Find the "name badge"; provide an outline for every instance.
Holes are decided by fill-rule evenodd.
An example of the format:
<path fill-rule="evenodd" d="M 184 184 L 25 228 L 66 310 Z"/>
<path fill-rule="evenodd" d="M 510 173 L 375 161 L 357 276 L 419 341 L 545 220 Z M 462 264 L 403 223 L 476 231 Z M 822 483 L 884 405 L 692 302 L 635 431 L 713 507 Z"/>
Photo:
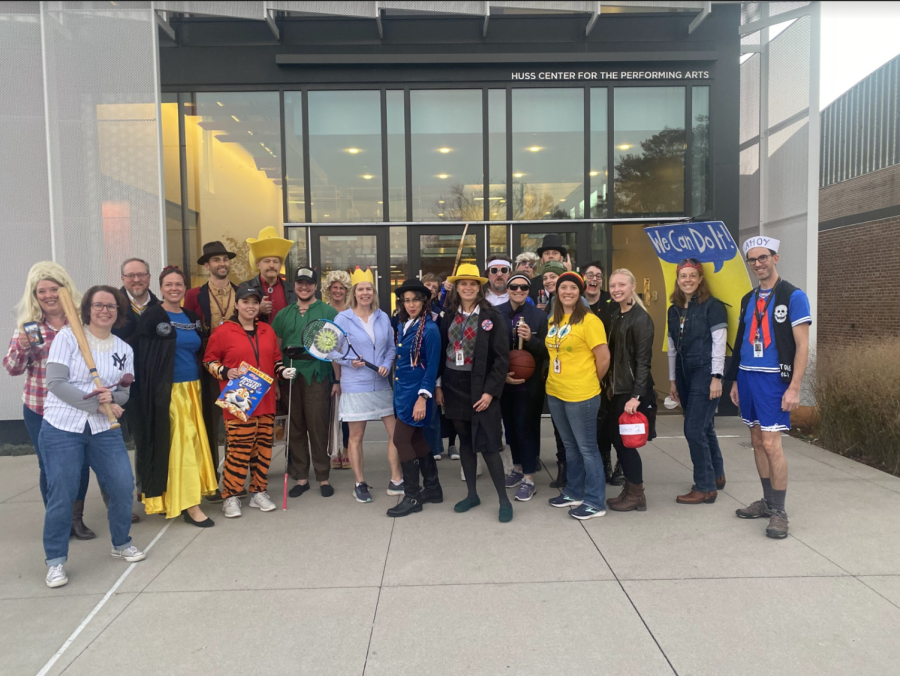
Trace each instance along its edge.
<path fill-rule="evenodd" d="M 455 362 L 456 366 L 464 366 L 464 354 L 462 349 L 460 349 L 455 351 Z"/>
<path fill-rule="evenodd" d="M 554 373 L 559 374 L 561 373 L 561 363 L 558 357 L 554 361 L 553 367 Z"/>
<path fill-rule="evenodd" d="M 760 339 L 756 339 L 753 344 L 754 356 L 756 358 L 763 358 L 763 343 Z"/>

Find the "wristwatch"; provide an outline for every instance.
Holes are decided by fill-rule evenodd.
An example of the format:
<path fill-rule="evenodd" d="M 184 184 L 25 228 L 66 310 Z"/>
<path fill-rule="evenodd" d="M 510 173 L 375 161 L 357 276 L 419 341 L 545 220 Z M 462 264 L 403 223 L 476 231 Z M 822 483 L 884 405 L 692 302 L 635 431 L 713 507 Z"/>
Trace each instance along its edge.
<path fill-rule="evenodd" d="M 335 384 L 339 384 L 341 383 L 340 379 L 334 379 L 333 382 Z"/>
<path fill-rule="evenodd" d="M 723 374 L 718 373 L 715 373 L 711 374 L 713 378 L 716 378 L 722 380 L 723 378 Z"/>

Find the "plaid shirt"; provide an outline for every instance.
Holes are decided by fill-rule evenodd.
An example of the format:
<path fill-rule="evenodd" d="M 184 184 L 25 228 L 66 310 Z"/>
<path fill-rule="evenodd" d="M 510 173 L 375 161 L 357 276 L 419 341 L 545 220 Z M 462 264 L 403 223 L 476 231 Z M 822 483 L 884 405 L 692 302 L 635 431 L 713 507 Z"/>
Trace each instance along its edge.
<path fill-rule="evenodd" d="M 25 373 L 26 377 L 23 398 L 24 405 L 39 415 L 43 415 L 44 402 L 48 393 L 46 378 L 46 364 L 51 345 L 58 331 L 43 318 L 38 324 L 44 340 L 42 345 L 23 348 L 19 343 L 20 332 L 18 327 L 14 332 L 6 355 L 3 360 L 3 364 L 9 374 L 15 376 Z"/>

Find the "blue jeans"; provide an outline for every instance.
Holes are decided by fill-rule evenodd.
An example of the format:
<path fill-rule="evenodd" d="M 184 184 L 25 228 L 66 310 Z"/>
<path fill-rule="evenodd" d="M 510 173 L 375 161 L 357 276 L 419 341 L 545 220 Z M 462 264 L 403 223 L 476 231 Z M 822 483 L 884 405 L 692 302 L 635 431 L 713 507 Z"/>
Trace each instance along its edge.
<path fill-rule="evenodd" d="M 596 438 L 597 415 L 600 401 L 599 395 L 581 402 L 567 402 L 555 397 L 547 395 L 552 418 L 565 447 L 567 467 L 567 483 L 563 493 L 570 498 L 583 501 L 585 505 L 600 510 L 604 509 L 606 489 L 605 476 Z"/>
<path fill-rule="evenodd" d="M 699 491 L 712 492 L 716 490 L 715 478 L 724 475 L 723 459 L 714 426 L 714 418 L 720 398 L 709 400 L 709 394 L 711 375 L 708 368 L 683 368 L 679 365 L 676 369 L 676 384 L 684 413 L 684 433 L 687 440 L 694 469 L 694 484 Z"/>
<path fill-rule="evenodd" d="M 441 431 L 441 418 L 437 406 L 435 406 L 432 413 L 432 418 L 430 422 L 423 427 L 423 433 L 431 451 L 432 455 L 438 455 L 443 453 L 443 445 Z"/>
<path fill-rule="evenodd" d="M 44 463 L 39 444 L 39 438 L 43 417 L 27 407 L 23 405 L 23 416 L 26 427 L 35 449 L 39 465 L 39 486 L 45 508 L 47 504 L 47 481 Z M 88 488 L 90 475 L 90 467 L 86 458 L 81 471 L 79 488 L 75 500 L 84 501 Z"/>
<path fill-rule="evenodd" d="M 81 469 L 86 462 L 93 468 L 101 487 L 109 497 L 108 518 L 113 549 L 122 550 L 131 544 L 130 532 L 134 482 L 132 470 L 120 429 L 110 430 L 95 435 L 91 434 L 89 424 L 82 433 L 63 432 L 44 420 L 39 437 L 47 475 L 48 495 L 43 538 L 47 566 L 62 564 L 67 560 L 73 505 L 77 495 Z"/>

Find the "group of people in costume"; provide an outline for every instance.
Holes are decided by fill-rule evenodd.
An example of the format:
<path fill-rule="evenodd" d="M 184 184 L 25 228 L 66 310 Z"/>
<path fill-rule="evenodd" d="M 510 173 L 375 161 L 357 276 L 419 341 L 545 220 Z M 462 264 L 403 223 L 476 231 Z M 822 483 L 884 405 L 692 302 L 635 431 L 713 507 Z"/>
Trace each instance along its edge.
<path fill-rule="evenodd" d="M 324 278 L 320 300 L 318 271 L 300 266 L 289 284 L 281 273 L 292 243 L 268 227 L 248 243 L 258 275 L 237 285 L 228 280 L 233 254 L 219 242 L 206 243 L 198 263 L 208 271 L 209 281 L 194 289 L 181 269 L 167 266 L 158 276 L 159 297 L 149 291 L 151 273 L 148 263 L 135 257 L 121 264 L 122 289 L 98 284 L 80 295 L 67 272 L 54 262 L 38 262 L 30 270 L 4 365 L 10 375 L 26 375 L 22 414 L 38 455 L 41 494 L 46 507 L 44 538 L 48 587 L 65 585 L 69 540 L 96 537 L 83 521 L 85 495 L 93 468 L 108 507 L 112 555 L 134 563 L 146 555 L 130 541 L 134 487 L 148 514 L 161 514 L 205 529 L 214 526 L 201 501 L 220 505 L 225 518 L 241 517 L 243 502 L 265 513 L 276 509 L 267 490 L 277 414 L 287 418 L 289 444 L 286 470 L 295 481 L 288 494 L 295 499 L 309 491 L 311 466 L 322 497 L 333 496 L 330 469 L 349 467 L 354 475 L 353 497 L 362 504 L 374 501 L 364 473 L 363 441 L 368 422 L 381 421 L 387 432 L 391 478 L 386 493 L 400 498 L 386 515 L 401 518 L 444 500 L 437 464 L 444 452 L 442 437 L 450 437 L 449 457 L 459 459 L 468 494 L 453 509 L 461 514 L 481 505 L 476 479 L 484 466 L 498 495 L 500 523 L 513 520 L 513 501 L 528 502 L 537 492 L 535 477 L 541 466 L 541 414 L 547 402 L 556 439 L 557 471 L 549 504 L 580 520 L 647 508 L 641 456 L 625 416 L 644 420 L 643 440 L 654 438 L 657 396 L 651 372 L 655 328 L 628 269 L 612 271 L 605 291 L 603 263 L 593 261 L 576 272 L 559 237 L 549 234 L 537 253 L 522 253 L 513 263 L 498 257 L 481 270 L 464 262 L 447 278 L 408 279 L 395 288 L 397 310 L 390 315 L 379 308 L 377 288 L 371 270 L 333 271 Z M 760 285 L 743 299 L 733 356 L 725 374 L 728 317 L 722 302 L 711 295 L 701 262 L 691 258 L 680 261 L 667 319 L 670 397 L 681 405 L 694 471 L 692 489 L 675 499 L 682 504 L 713 504 L 726 479 L 713 421 L 726 379 L 733 381 L 730 395 L 749 428 L 764 498 L 736 512 L 743 519 L 768 517 L 767 536 L 787 537 L 787 469 L 780 440 L 797 405 L 808 353 L 809 304 L 804 293 L 777 275 L 779 241 L 759 236 L 745 241 L 742 252 Z M 215 404 L 226 385 L 250 366 L 275 381 L 248 417 Z M 349 338 L 355 350 L 330 362 L 299 352 L 305 328 L 319 319 L 335 323 Z M 95 368 L 88 367 L 60 298 L 63 287 L 76 304 Z M 344 431 L 341 449 L 327 449 L 333 401 Z M 134 474 L 117 421 L 123 421 L 136 449 Z M 622 487 L 619 496 L 606 498 L 607 484 Z"/>

